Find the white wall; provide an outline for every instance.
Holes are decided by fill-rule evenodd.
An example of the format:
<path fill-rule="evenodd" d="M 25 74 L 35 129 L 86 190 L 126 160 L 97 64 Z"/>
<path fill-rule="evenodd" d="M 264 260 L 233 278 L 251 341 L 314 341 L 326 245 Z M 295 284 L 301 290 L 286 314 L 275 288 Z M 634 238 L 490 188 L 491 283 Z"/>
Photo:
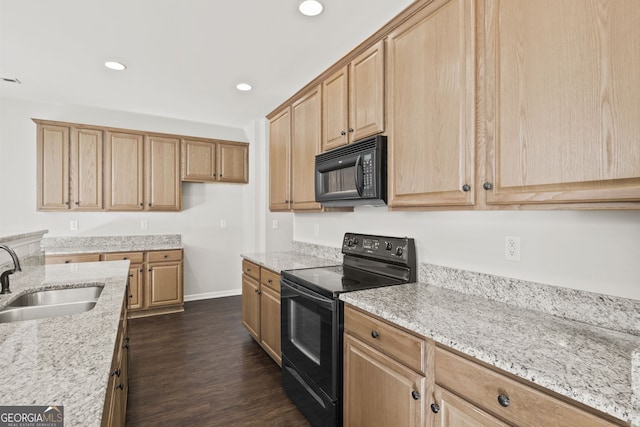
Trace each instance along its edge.
<path fill-rule="evenodd" d="M 243 130 L 142 115 L 81 107 L 37 103 L 0 98 L 0 231 L 50 229 L 48 236 L 82 235 L 157 234 L 177 233 L 182 235 L 185 252 L 185 296 L 210 296 L 239 293 L 241 276 L 241 252 L 255 249 L 255 226 L 247 219 L 255 216 L 255 206 L 251 205 L 256 193 L 256 176 L 250 176 L 250 184 L 209 184 L 183 183 L 183 211 L 175 213 L 82 212 L 76 213 L 36 212 L 36 127 L 31 118 L 54 120 L 242 141 L 249 140 L 252 156 L 256 145 Z M 69 231 L 69 220 L 79 221 L 79 232 Z M 148 230 L 140 230 L 141 219 L 148 220 Z M 227 228 L 221 228 L 219 222 L 226 219 Z"/>
<path fill-rule="evenodd" d="M 448 212 L 389 212 L 383 207 L 361 207 L 350 213 L 295 214 L 294 240 L 339 247 L 344 233 L 348 231 L 372 234 L 408 236 L 416 239 L 418 261 L 583 290 L 640 300 L 640 211 L 498 211 Z M 504 236 L 521 236 L 521 262 L 504 261 Z M 319 225 L 319 237 L 314 235 L 314 224 Z"/>

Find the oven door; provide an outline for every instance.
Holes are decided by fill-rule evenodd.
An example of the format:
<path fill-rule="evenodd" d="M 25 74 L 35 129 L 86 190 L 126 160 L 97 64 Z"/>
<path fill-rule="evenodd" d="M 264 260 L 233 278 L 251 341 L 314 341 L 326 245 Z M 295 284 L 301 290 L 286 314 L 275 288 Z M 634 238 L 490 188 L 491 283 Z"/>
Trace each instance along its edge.
<path fill-rule="evenodd" d="M 302 373 L 301 378 L 308 378 L 316 388 L 320 389 L 333 401 L 337 400 L 339 350 L 340 344 L 338 313 L 338 299 L 327 298 L 288 280 L 282 278 L 281 283 L 281 346 L 282 354 L 296 369 Z"/>

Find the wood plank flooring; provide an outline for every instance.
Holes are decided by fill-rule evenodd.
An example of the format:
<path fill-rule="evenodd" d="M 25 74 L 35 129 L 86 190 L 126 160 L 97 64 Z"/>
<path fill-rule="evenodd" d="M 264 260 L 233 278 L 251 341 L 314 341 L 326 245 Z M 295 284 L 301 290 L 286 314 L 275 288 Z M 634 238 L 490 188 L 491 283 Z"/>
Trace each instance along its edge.
<path fill-rule="evenodd" d="M 307 427 L 308 422 L 286 395 L 281 386 L 280 368 L 248 334 L 241 322 L 241 296 L 186 302 L 184 313 L 130 320 L 131 350 L 129 392 L 126 427 L 151 426 L 187 426 L 191 427 L 238 426 L 250 426 Z"/>

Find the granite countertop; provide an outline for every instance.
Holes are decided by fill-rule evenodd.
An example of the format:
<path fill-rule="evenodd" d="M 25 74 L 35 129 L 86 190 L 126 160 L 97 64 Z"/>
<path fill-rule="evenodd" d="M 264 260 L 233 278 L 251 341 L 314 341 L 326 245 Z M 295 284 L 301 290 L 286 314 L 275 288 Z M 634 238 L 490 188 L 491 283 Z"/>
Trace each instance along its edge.
<path fill-rule="evenodd" d="M 340 299 L 443 345 L 467 354 L 489 364 L 635 425 L 640 425 L 640 410 L 638 406 L 640 394 L 640 380 L 637 376 L 640 345 L 640 337 L 513 306 L 427 284 L 413 283 L 402 285 L 342 294 Z"/>
<path fill-rule="evenodd" d="M 63 255 L 97 253 L 134 252 L 161 250 L 170 250 L 183 249 L 180 235 L 133 235 L 129 236 L 88 236 L 66 237 L 55 237 L 43 239 L 42 245 L 46 255 Z"/>
<path fill-rule="evenodd" d="M 263 267 L 279 273 L 284 270 L 307 268 L 342 265 L 342 262 L 296 252 L 290 251 L 286 252 L 252 253 L 246 254 L 242 254 L 242 257 Z"/>
<path fill-rule="evenodd" d="M 57 289 L 69 287 L 81 287 L 93 284 L 105 286 L 94 308 L 83 313 L 44 319 L 0 324 L 0 358 L 3 362 L 3 368 L 0 372 L 0 388 L 3 405 L 64 405 L 65 426 L 100 427 L 110 370 L 128 275 L 129 260 L 108 262 L 54 265 L 30 267 L 11 276 L 11 294 L 0 296 L 0 309 L 24 293 L 46 289 Z"/>

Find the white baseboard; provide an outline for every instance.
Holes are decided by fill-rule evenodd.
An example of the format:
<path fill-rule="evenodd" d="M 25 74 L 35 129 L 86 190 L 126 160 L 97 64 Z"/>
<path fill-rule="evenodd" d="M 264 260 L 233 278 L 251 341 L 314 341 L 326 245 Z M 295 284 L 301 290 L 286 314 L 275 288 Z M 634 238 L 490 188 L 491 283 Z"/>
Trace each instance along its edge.
<path fill-rule="evenodd" d="M 200 300 L 208 299 L 225 297 L 232 296 L 241 295 L 242 291 L 241 289 L 235 289 L 237 290 L 232 290 L 215 292 L 186 295 L 184 297 L 184 301 L 186 302 Z"/>

